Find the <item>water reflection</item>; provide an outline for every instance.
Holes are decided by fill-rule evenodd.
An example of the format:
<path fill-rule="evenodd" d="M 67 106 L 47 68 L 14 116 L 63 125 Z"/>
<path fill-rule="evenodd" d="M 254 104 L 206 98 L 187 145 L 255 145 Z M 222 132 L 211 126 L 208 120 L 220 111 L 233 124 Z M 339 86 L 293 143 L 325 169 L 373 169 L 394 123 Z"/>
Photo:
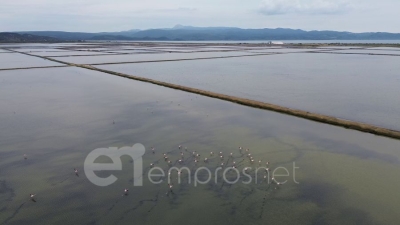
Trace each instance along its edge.
<path fill-rule="evenodd" d="M 223 59 L 154 63 L 107 65 L 97 66 L 99 68 L 196 88 L 275 104 L 297 109 L 380 126 L 400 131 L 400 100 L 397 96 L 400 88 L 400 79 L 397 73 L 399 69 L 398 57 L 384 56 L 327 54 L 319 53 L 291 53 L 289 54 L 281 54 Z"/>
<path fill-rule="evenodd" d="M 399 203 L 394 198 L 400 186 L 396 178 L 400 173 L 398 162 L 400 145 L 397 141 L 265 111 L 241 106 L 235 104 L 77 68 L 59 68 L 25 71 L 0 71 L 0 150 L 2 159 L 0 163 L 0 223 L 15 224 L 83 224 L 130 224 L 134 221 L 140 224 L 180 223 L 201 224 L 207 223 L 214 224 L 339 224 L 397 224 Z M 222 165 L 235 165 L 239 168 L 261 164 L 272 169 L 282 166 L 290 168 L 294 161 L 299 167 L 297 180 L 301 183 L 296 185 L 292 180 L 276 189 L 276 184 L 264 182 L 248 184 L 239 183 L 231 185 L 221 180 L 196 187 L 187 183 L 177 184 L 177 173 L 173 172 L 172 193 L 167 181 L 158 185 L 150 184 L 147 178 L 143 187 L 132 187 L 132 160 L 127 156 L 122 157 L 123 171 L 101 171 L 98 176 L 115 175 L 119 179 L 108 187 L 98 187 L 92 184 L 81 171 L 77 177 L 74 170 L 83 171 L 83 163 L 88 153 L 97 148 L 131 146 L 135 143 L 142 143 L 148 149 L 144 157 L 144 171 L 148 172 L 152 164 L 166 171 L 173 165 L 178 165 L 183 153 L 184 165 L 192 169 L 204 166 L 214 169 Z M 35 193 L 36 204 L 30 200 L 29 193 Z M 129 189 L 129 195 L 123 195 L 125 188 Z M 183 172 L 182 178 L 187 178 L 188 174 Z M 206 179 L 206 174 L 198 174 L 202 178 Z M 228 178 L 235 179 L 233 172 Z M 387 185 L 389 178 L 395 179 Z M 221 161 L 219 151 L 224 157 Z M 163 154 L 169 156 L 166 161 Z M 389 155 L 394 161 L 388 160 Z"/>

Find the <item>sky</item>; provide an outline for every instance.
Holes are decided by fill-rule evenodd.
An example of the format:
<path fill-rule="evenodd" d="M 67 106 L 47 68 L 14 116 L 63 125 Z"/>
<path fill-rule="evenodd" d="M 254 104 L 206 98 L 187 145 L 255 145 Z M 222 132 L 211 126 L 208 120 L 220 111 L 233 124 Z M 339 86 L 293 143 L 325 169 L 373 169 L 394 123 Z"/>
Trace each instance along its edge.
<path fill-rule="evenodd" d="M 0 0 L 0 32 L 13 31 L 41 31 L 45 30 L 85 32 L 106 32 L 121 31 L 134 29 L 169 28 L 178 24 L 203 27 L 218 26 L 249 28 L 288 28 L 308 30 L 329 30 L 359 32 L 389 32 L 400 33 L 400 0 L 265 0 L 132 0 Z"/>

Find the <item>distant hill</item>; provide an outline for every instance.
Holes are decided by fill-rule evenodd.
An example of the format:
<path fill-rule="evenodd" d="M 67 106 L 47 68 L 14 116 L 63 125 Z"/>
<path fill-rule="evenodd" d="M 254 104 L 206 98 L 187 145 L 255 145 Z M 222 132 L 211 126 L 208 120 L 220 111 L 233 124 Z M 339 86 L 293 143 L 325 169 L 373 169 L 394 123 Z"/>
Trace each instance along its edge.
<path fill-rule="evenodd" d="M 0 33 L 0 43 L 28 43 L 37 42 L 41 43 L 56 42 L 63 42 L 64 40 L 52 37 L 39 36 L 30 34 L 25 34 L 13 33 L 4 32 Z"/>
<path fill-rule="evenodd" d="M 64 40 L 89 40 L 93 37 L 97 35 L 102 35 L 105 33 L 92 33 L 78 32 L 74 32 L 54 31 L 23 31 L 21 32 L 14 32 L 16 33 L 25 34 L 29 34 L 41 36 L 51 37 Z"/>
<path fill-rule="evenodd" d="M 344 40 L 400 40 L 400 34 L 396 33 L 374 32 L 358 33 L 331 31 L 307 31 L 296 29 L 289 29 L 281 28 L 271 29 L 267 28 L 261 29 L 244 29 L 232 27 L 195 27 L 189 26 L 177 25 L 172 28 L 166 28 L 142 30 L 133 30 L 117 32 L 86 33 L 80 32 L 45 31 L 36 31 L 18 32 L 18 33 L 38 35 L 51 37 L 66 40 L 173 40 L 201 41 L 214 40 L 222 41 L 227 40 L 237 40 L 241 41 L 256 40 Z"/>

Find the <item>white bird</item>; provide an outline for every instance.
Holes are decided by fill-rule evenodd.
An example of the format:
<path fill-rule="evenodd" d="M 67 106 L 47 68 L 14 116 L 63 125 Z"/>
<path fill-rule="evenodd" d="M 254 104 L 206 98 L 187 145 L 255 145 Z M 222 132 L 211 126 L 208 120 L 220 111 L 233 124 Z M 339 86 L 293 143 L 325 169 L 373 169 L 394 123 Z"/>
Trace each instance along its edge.
<path fill-rule="evenodd" d="M 30 197 L 31 201 L 36 202 L 36 200 L 34 198 L 36 194 L 30 194 Z"/>

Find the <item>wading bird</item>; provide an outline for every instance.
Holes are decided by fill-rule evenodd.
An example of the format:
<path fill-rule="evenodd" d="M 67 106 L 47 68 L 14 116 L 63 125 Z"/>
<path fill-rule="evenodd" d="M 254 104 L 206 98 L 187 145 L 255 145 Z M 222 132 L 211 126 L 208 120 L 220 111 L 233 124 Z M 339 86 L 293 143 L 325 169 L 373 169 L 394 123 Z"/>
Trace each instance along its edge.
<path fill-rule="evenodd" d="M 34 198 L 36 194 L 30 194 L 30 197 L 31 201 L 36 202 L 36 200 Z"/>

